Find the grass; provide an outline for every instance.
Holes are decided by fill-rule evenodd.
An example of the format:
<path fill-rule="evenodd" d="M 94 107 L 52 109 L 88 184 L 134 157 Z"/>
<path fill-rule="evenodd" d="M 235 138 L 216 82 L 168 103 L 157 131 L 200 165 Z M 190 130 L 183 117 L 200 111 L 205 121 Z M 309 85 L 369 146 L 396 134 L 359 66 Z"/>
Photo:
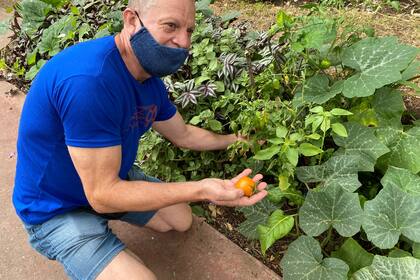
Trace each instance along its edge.
<path fill-rule="evenodd" d="M 360 27 L 365 26 L 371 26 L 375 29 L 378 36 L 397 36 L 401 42 L 415 46 L 420 48 L 420 19 L 417 15 L 399 14 L 385 14 L 377 12 L 370 12 L 361 10 L 354 8 L 347 8 L 339 9 L 329 8 L 327 13 L 333 16 L 343 16 L 346 22 Z M 220 15 L 230 10 L 237 10 L 241 12 L 240 21 L 248 21 L 257 30 L 267 30 L 275 21 L 277 12 L 282 9 L 287 13 L 291 15 L 303 15 L 308 11 L 295 5 L 282 4 L 284 5 L 277 5 L 267 2 L 256 2 L 241 0 L 216 0 L 212 7 L 216 14 Z"/>

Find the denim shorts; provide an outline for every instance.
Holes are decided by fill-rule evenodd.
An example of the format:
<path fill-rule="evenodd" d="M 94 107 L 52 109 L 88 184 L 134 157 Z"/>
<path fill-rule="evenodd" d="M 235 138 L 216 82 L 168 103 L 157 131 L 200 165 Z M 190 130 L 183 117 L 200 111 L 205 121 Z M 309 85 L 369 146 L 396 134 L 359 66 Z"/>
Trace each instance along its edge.
<path fill-rule="evenodd" d="M 116 219 L 140 226 L 144 226 L 152 217 L 157 211 L 119 213 L 113 214 L 99 214 L 90 208 L 82 208 L 58 215 L 41 224 L 35 225 L 24 224 L 29 236 L 29 241 L 32 247 L 50 260 L 57 260 L 63 265 L 66 273 L 70 279 L 83 280 L 95 279 L 98 275 L 110 262 L 119 253 L 126 247 L 122 242 L 111 230 L 108 226 L 108 221 L 112 219 Z M 133 167 L 128 174 L 129 180 L 141 180 L 153 182 L 160 182 L 160 179 L 145 175 L 138 167 Z"/>

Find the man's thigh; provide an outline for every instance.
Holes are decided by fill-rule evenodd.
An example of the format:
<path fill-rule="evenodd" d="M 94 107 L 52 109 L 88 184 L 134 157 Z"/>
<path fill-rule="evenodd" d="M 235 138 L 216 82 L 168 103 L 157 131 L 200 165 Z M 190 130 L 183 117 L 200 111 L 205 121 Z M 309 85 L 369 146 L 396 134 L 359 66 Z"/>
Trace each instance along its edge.
<path fill-rule="evenodd" d="M 64 267 L 66 273 L 72 279 L 95 279 L 104 269 L 125 247 L 123 243 L 114 235 L 108 226 L 108 220 L 84 210 L 76 210 L 55 217 L 42 224 L 33 226 L 25 225 L 30 237 L 30 244 L 39 252 L 50 259 L 59 261 Z"/>

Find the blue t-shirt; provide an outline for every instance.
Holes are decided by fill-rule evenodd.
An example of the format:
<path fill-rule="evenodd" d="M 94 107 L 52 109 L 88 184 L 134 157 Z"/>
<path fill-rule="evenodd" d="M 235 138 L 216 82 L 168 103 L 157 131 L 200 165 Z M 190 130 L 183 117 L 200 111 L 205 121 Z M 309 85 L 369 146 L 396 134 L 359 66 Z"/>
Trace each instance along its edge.
<path fill-rule="evenodd" d="M 13 197 L 13 202 L 17 213 L 24 222 L 30 224 L 39 224 L 58 214 L 89 205 L 80 179 L 71 160 L 67 146 L 92 148 L 122 145 L 122 158 L 119 176 L 123 179 L 127 179 L 127 173 L 132 166 L 136 157 L 140 137 L 150 128 L 153 122 L 167 120 L 175 114 L 176 108 L 169 99 L 165 86 L 159 78 L 152 77 L 141 83 L 130 74 L 115 44 L 114 37 L 111 36 L 74 45 L 66 49 L 54 57 L 42 68 L 33 82 L 25 101 L 20 121 L 17 145 L 18 156 Z"/>

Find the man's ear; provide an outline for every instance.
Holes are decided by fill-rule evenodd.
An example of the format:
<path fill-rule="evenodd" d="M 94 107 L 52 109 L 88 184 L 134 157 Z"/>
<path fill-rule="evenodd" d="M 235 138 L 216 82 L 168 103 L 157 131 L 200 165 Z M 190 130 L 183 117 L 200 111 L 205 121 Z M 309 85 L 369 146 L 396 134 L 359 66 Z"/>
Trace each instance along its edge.
<path fill-rule="evenodd" d="M 123 19 L 124 29 L 130 34 L 134 34 L 136 31 L 138 24 L 138 19 L 133 9 L 128 8 L 124 10 L 122 15 Z"/>

